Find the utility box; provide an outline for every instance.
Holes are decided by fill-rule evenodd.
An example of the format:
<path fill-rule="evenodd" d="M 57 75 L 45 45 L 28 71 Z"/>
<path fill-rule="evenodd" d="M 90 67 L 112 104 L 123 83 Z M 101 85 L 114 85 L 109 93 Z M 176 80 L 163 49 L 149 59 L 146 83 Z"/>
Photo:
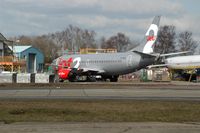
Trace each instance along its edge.
<path fill-rule="evenodd" d="M 165 81 L 171 81 L 170 78 L 169 73 L 167 68 L 156 68 L 152 69 L 153 72 L 152 81 L 162 81 L 160 82 Z"/>
<path fill-rule="evenodd" d="M 52 74 L 47 74 L 39 73 L 35 75 L 35 83 L 53 83 L 54 81 L 54 75 Z"/>
<path fill-rule="evenodd" d="M 34 73 L 30 74 L 32 73 L 19 73 L 21 74 L 17 74 L 17 81 L 16 79 L 17 83 L 35 83 L 35 74 Z"/>
<path fill-rule="evenodd" d="M 148 76 L 147 73 L 148 75 L 147 69 L 141 69 L 140 77 L 140 81 L 146 82 L 150 80 L 148 80 Z"/>
<path fill-rule="evenodd" d="M 0 76 L 0 83 L 16 83 L 16 73 L 1 73 Z"/>

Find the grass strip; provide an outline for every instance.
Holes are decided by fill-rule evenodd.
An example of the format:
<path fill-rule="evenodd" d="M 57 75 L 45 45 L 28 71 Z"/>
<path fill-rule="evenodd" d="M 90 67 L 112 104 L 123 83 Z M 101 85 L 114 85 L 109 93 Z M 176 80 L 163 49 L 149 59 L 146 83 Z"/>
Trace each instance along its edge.
<path fill-rule="evenodd" d="M 108 100 L 102 101 L 75 101 L 63 100 L 29 101 L 8 101 L 0 101 L 0 121 L 7 123 L 18 122 L 200 122 L 200 102 L 194 102 L 190 101 L 184 102 L 176 101 L 178 102 L 172 101 L 173 102 L 167 101 L 115 101 Z"/>

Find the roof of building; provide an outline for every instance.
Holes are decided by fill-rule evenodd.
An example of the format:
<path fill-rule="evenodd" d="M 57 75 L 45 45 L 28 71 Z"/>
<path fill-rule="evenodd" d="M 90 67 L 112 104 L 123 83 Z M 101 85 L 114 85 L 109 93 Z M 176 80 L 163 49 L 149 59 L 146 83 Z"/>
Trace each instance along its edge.
<path fill-rule="evenodd" d="M 20 53 L 26 50 L 31 47 L 33 46 L 12 46 L 14 47 L 10 46 L 8 47 L 12 50 L 13 47 L 13 52 L 16 53 Z"/>
<path fill-rule="evenodd" d="M 4 41 L 7 40 L 0 32 L 0 41 Z"/>

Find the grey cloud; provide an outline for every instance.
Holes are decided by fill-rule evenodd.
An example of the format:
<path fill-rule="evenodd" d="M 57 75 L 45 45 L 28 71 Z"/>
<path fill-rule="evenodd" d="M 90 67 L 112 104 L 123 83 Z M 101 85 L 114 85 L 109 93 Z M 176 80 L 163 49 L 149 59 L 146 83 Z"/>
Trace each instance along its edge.
<path fill-rule="evenodd" d="M 188 19 L 195 20 L 195 16 L 191 18 L 185 17 L 191 15 L 186 13 L 184 6 L 180 0 L 152 0 L 150 1 L 144 0 L 81 0 L 17 0 L 2 0 L 1 3 L 0 13 L 1 11 L 0 17 L 3 18 L 0 22 L 0 28 L 3 32 L 9 36 L 15 36 L 23 34 L 29 35 L 48 34 L 46 33 L 62 30 L 70 24 L 78 26 L 82 28 L 90 29 L 96 31 L 98 36 L 105 35 L 111 35 L 118 32 L 122 32 L 126 33 L 132 37 L 143 37 L 144 32 L 147 28 L 151 22 L 153 17 L 159 14 L 164 16 L 169 19 L 167 19 L 166 24 L 170 23 L 179 26 L 176 28 L 186 28 L 189 22 L 190 23 Z M 192 25 L 191 29 L 195 31 L 196 34 L 200 32 L 195 30 Z M 187 23 L 178 23 L 184 21 Z"/>

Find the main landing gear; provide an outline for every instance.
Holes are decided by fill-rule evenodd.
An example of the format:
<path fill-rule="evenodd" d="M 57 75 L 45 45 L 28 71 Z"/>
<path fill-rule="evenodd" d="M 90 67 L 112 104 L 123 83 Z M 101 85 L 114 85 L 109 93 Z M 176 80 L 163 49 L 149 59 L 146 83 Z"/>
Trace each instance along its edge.
<path fill-rule="evenodd" d="M 118 77 L 120 76 L 116 75 L 111 75 L 113 76 L 104 76 L 102 77 L 102 81 L 107 81 L 108 78 L 110 82 L 118 82 Z"/>
<path fill-rule="evenodd" d="M 89 75 L 85 76 L 87 75 L 81 75 L 76 71 L 71 71 L 68 76 L 68 81 L 71 82 L 94 82 L 101 81 L 105 82 L 109 80 L 111 82 L 118 82 L 118 77 L 119 77 L 118 75 L 106 76 Z M 55 74 L 54 83 L 64 82 L 64 79 L 61 79 L 58 74 Z"/>
<path fill-rule="evenodd" d="M 110 82 L 117 82 L 118 81 L 118 77 L 120 76 L 111 76 L 110 78 Z"/>
<path fill-rule="evenodd" d="M 101 81 L 106 82 L 108 78 L 110 82 L 118 82 L 118 78 L 119 76 L 118 75 L 108 76 L 104 77 L 106 76 L 102 76 L 101 78 L 96 78 L 96 76 L 94 75 L 89 75 L 85 76 L 83 75 L 81 76 L 74 73 L 71 75 L 70 74 L 68 80 L 71 82 L 92 82 Z"/>

